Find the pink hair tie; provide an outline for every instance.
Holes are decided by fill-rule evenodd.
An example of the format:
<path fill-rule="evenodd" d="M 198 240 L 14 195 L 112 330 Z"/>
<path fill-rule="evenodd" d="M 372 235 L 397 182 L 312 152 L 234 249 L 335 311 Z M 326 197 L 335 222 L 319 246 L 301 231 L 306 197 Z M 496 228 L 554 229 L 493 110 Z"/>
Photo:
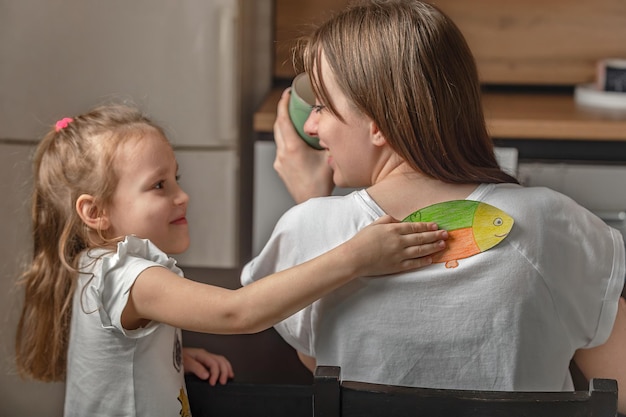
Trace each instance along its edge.
<path fill-rule="evenodd" d="M 67 127 L 73 120 L 72 118 L 66 117 L 56 122 L 55 127 L 55 131 L 58 132 L 63 129 Z"/>

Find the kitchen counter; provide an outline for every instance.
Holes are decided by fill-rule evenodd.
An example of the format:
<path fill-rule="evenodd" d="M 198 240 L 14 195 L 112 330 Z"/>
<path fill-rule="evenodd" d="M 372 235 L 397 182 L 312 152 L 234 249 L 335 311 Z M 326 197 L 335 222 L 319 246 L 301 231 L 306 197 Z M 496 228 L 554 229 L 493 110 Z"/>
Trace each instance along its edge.
<path fill-rule="evenodd" d="M 618 111 L 584 107 L 576 104 L 571 93 L 553 92 L 487 92 L 482 95 L 488 130 L 493 137 L 500 139 L 565 140 L 626 142 L 626 111 Z M 272 90 L 254 116 L 253 126 L 256 133 L 272 133 L 273 125 L 276 115 L 276 106 L 283 89 L 277 88 Z"/>

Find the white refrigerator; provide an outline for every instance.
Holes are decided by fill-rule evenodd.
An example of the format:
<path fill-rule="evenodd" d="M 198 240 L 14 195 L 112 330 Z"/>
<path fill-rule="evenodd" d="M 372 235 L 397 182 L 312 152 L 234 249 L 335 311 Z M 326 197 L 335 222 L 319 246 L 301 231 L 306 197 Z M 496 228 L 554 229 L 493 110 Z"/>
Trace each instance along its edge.
<path fill-rule="evenodd" d="M 175 149 L 180 167 L 181 184 L 191 197 L 188 215 L 191 238 L 190 250 L 177 257 L 179 264 L 189 267 L 236 268 L 240 266 L 241 238 L 247 233 L 241 227 L 247 196 L 241 161 L 246 161 L 246 147 L 253 148 L 252 115 L 271 85 L 273 0 L 0 0 L 0 194 L 0 316 L 6 318 L 0 326 L 0 388 L 0 415 L 23 416 L 61 416 L 63 386 L 24 382 L 14 375 L 12 363 L 15 324 L 19 308 L 19 299 L 13 288 L 16 277 L 30 253 L 28 200 L 31 181 L 30 158 L 38 140 L 56 120 L 83 112 L 93 106 L 113 101 L 127 101 L 138 105 L 165 128 Z"/>
<path fill-rule="evenodd" d="M 0 0 L 0 139 L 6 141 L 36 141 L 56 119 L 82 112 L 98 104 L 123 100 L 135 103 L 165 127 L 180 159 L 182 183 L 192 197 L 189 216 L 193 245 L 179 259 L 183 265 L 194 266 L 235 267 L 238 261 L 238 214 L 239 158 L 242 142 L 244 107 L 252 105 L 260 91 L 271 82 L 268 65 L 267 76 L 259 76 L 259 71 L 249 68 L 269 61 L 271 50 L 270 32 L 271 1 L 247 0 L 106 0 Z M 251 63 L 242 68 L 243 61 Z"/>

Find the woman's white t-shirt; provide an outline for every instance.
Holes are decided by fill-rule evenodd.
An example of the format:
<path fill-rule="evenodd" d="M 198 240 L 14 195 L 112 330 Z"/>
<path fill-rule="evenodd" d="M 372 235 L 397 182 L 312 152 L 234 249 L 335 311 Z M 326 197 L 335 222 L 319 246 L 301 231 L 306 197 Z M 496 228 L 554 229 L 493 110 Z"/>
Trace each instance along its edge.
<path fill-rule="evenodd" d="M 566 196 L 545 188 L 526 188 L 511 184 L 478 186 L 468 198 L 495 206 L 513 217 L 515 223 L 508 237 L 496 247 L 468 258 L 459 260 L 457 268 L 446 268 L 442 262 L 395 276 L 357 279 L 275 326 L 284 339 L 299 351 L 316 358 L 318 365 L 341 366 L 342 379 L 377 383 L 440 388 L 501 390 L 572 390 L 569 363 L 576 349 L 601 345 L 611 332 L 625 275 L 624 242 L 621 234 Z M 317 198 L 292 208 L 279 221 L 268 243 L 259 255 L 244 267 L 241 278 L 244 285 L 317 256 L 347 240 L 385 212 L 362 190 L 340 197 Z"/>

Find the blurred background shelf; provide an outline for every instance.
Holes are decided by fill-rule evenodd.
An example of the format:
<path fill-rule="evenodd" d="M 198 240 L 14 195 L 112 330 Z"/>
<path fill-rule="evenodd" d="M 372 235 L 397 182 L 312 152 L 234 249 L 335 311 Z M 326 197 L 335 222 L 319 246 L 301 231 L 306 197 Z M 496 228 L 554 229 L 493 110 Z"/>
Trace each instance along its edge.
<path fill-rule="evenodd" d="M 483 94 L 483 103 L 488 129 L 492 136 L 499 139 L 576 140 L 626 141 L 626 111 L 619 111 L 580 106 L 575 103 L 573 94 L 569 92 L 498 92 L 488 91 Z M 256 133 L 271 133 L 276 114 L 276 106 L 283 90 L 278 88 L 271 91 L 255 114 L 253 124 Z"/>

